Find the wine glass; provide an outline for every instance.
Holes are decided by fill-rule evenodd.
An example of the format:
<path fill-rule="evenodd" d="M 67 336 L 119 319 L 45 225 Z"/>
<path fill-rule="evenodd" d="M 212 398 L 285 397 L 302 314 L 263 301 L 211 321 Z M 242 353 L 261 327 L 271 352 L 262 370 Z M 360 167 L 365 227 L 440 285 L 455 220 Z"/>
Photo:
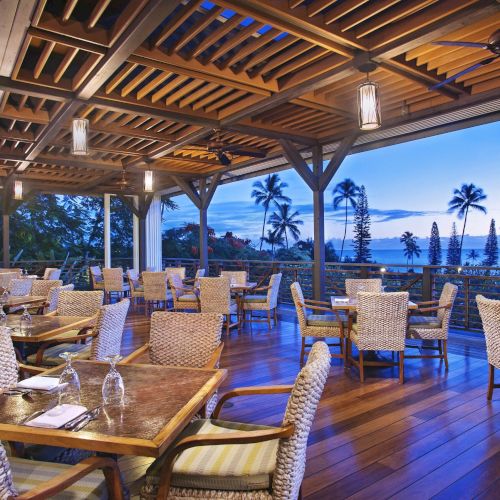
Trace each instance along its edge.
<path fill-rule="evenodd" d="M 76 357 L 77 353 L 65 352 L 58 355 L 67 362 L 64 369 L 60 376 L 59 383 L 60 387 L 58 404 L 80 404 L 80 382 L 78 374 L 72 365 L 72 359 Z"/>
<path fill-rule="evenodd" d="M 0 298 L 0 302 L 2 305 L 7 304 L 7 303 L 9 299 L 9 295 L 10 295 L 8 290 L 6 289 L 5 289 L 2 294 Z"/>
<path fill-rule="evenodd" d="M 23 312 L 20 319 L 20 329 L 21 333 L 26 334 L 30 332 L 32 325 L 32 318 L 28 310 L 26 305 L 23 305 Z"/>
<path fill-rule="evenodd" d="M 102 395 L 104 403 L 108 405 L 120 405 L 123 403 L 125 390 L 123 380 L 115 365 L 122 359 L 122 355 L 116 354 L 114 355 L 110 355 L 105 358 L 110 364 L 110 370 L 103 381 L 102 390 Z"/>

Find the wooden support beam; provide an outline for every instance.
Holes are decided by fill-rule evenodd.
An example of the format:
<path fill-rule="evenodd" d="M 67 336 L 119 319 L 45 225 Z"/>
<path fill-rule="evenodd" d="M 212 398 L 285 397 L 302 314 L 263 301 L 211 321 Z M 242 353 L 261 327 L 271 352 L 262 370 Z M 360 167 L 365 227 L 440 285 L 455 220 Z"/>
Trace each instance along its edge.
<path fill-rule="evenodd" d="M 326 189 L 343 161 L 348 154 L 351 148 L 359 134 L 355 133 L 345 137 L 341 142 L 339 146 L 333 155 L 323 172 L 319 180 L 319 189 L 323 191 Z"/>
<path fill-rule="evenodd" d="M 284 154 L 292 166 L 306 183 L 310 189 L 314 191 L 318 190 L 318 179 L 313 173 L 309 167 L 306 161 L 303 159 L 298 150 L 292 143 L 286 140 L 279 140 L 280 143 L 283 149 Z"/>
<path fill-rule="evenodd" d="M 211 177 L 210 183 L 204 194 L 202 198 L 202 203 L 207 209 L 211 202 L 217 188 L 219 186 L 222 175 L 222 173 L 218 172 Z"/>
<path fill-rule="evenodd" d="M 200 209 L 202 208 L 202 201 L 200 196 L 192 182 L 187 181 L 181 177 L 175 176 L 173 174 L 172 178 L 174 181 L 190 199 L 197 208 Z"/>
<path fill-rule="evenodd" d="M 137 218 L 141 219 L 141 212 L 139 208 L 135 206 L 134 202 L 130 197 L 122 195 L 118 195 L 118 197 L 131 211 Z"/>
<path fill-rule="evenodd" d="M 2 231 L 2 237 L 3 259 L 3 268 L 10 268 L 10 216 L 4 212 L 2 222 L 3 222 Z"/>
<path fill-rule="evenodd" d="M 320 189 L 313 190 L 313 229 L 314 251 L 313 276 L 313 295 L 315 300 L 324 300 L 325 292 L 325 232 L 324 228 L 325 224 L 324 195 L 324 189 Z M 312 154 L 313 174 L 316 179 L 321 180 L 323 177 L 323 160 L 322 147 L 318 145 L 312 148 Z"/>

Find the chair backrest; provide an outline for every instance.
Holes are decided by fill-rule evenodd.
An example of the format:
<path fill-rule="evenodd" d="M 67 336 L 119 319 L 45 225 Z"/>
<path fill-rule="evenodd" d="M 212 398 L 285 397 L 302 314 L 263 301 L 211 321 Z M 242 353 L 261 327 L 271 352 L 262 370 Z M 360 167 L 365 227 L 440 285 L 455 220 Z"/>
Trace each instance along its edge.
<path fill-rule="evenodd" d="M 150 343 L 150 359 L 153 364 L 180 366 L 202 368 L 206 365 L 220 344 L 223 319 L 222 314 L 212 313 L 190 313 L 157 311 L 152 314 L 151 318 Z"/>
<path fill-rule="evenodd" d="M 305 468 L 306 460 L 307 441 L 319 401 L 328 377 L 330 366 L 330 352 L 325 342 L 315 342 L 310 352 L 307 364 L 302 368 L 296 379 L 288 401 L 282 425 L 294 424 L 294 432 L 290 438 L 279 440 L 276 464 L 272 484 L 273 498 L 286 499 L 298 499 Z"/>
<path fill-rule="evenodd" d="M 359 292 L 357 296 L 357 324 L 358 348 L 365 350 L 389 350 L 400 351 L 404 350 L 408 319 L 408 304 L 409 296 L 408 292 L 379 293 L 367 292 Z"/>
<path fill-rule="evenodd" d="M 346 279 L 345 281 L 346 295 L 352 298 L 356 298 L 359 292 L 371 292 L 378 293 L 382 292 L 382 280 L 378 278 L 372 279 Z"/>
<path fill-rule="evenodd" d="M 100 267 L 98 266 L 89 266 L 89 272 L 91 280 L 92 286 L 95 288 L 98 283 L 102 283 L 103 281 L 102 272 Z"/>
<path fill-rule="evenodd" d="M 9 288 L 10 284 L 13 279 L 18 279 L 19 277 L 19 273 L 15 272 L 3 272 L 1 273 L 0 274 L 0 288 L 7 289 Z"/>
<path fill-rule="evenodd" d="M 439 301 L 439 306 L 443 307 L 449 304 L 452 305 L 447 309 L 439 309 L 437 313 L 437 317 L 441 323 L 441 327 L 444 331 L 448 331 L 450 321 L 453 307 L 456 297 L 458 290 L 458 286 L 451 283 L 445 283 L 442 290 Z"/>
<path fill-rule="evenodd" d="M 199 285 L 199 278 L 205 277 L 205 269 L 198 269 L 196 272 L 194 282 L 194 284 L 197 288 Z"/>
<path fill-rule="evenodd" d="M 166 300 L 167 292 L 167 272 L 143 272 L 144 299 L 147 301 L 152 301 L 159 300 L 163 301 Z"/>
<path fill-rule="evenodd" d="M 291 283 L 291 292 L 294 303 L 296 310 L 299 326 L 299 330 L 303 336 L 307 325 L 306 308 L 300 304 L 304 304 L 304 298 L 300 284 L 297 282 Z"/>
<path fill-rule="evenodd" d="M 230 284 L 246 285 L 248 280 L 248 276 L 247 271 L 232 271 L 222 270 L 221 273 L 221 277 L 226 277 L 230 280 Z"/>
<path fill-rule="evenodd" d="M 43 279 L 44 280 L 58 280 L 60 277 L 61 273 L 61 269 L 57 268 L 46 268 L 44 272 Z"/>
<path fill-rule="evenodd" d="M 106 292 L 120 291 L 118 292 L 124 291 L 123 282 L 123 269 L 120 267 L 116 268 L 104 268 L 102 272 L 103 272 L 104 286 Z"/>
<path fill-rule="evenodd" d="M 48 297 L 50 289 L 56 287 L 61 287 L 63 283 L 61 280 L 47 280 L 36 280 L 32 283 L 31 292 L 31 296 L 39 296 Z"/>
<path fill-rule="evenodd" d="M 497 368 L 500 368 L 500 300 L 489 299 L 479 294 L 476 298 L 485 336 L 488 362 Z"/>
<path fill-rule="evenodd" d="M 178 274 L 172 274 L 172 275 L 168 277 L 168 282 L 172 291 L 172 295 L 176 298 L 178 298 L 184 294 L 183 287 L 183 282 L 181 278 Z"/>
<path fill-rule="evenodd" d="M 0 389 L 7 389 L 17 384 L 18 380 L 18 365 L 14 348 L 10 333 L 0 328 Z"/>
<path fill-rule="evenodd" d="M 186 268 L 184 267 L 167 267 L 166 266 L 165 271 L 167 273 L 167 277 L 169 278 L 174 275 L 178 275 L 181 279 L 182 280 L 184 280 L 186 276 Z"/>
<path fill-rule="evenodd" d="M 13 483 L 12 473 L 9 460 L 5 449 L 2 443 L 0 443 L 0 499 L 16 498 L 19 495 Z"/>
<path fill-rule="evenodd" d="M 8 290 L 12 296 L 22 296 L 29 295 L 31 291 L 34 280 L 33 278 L 21 278 L 17 279 L 12 279 L 9 285 Z"/>
<path fill-rule="evenodd" d="M 126 273 L 127 277 L 130 288 L 133 292 L 139 285 L 139 272 L 135 269 L 130 269 L 126 271 Z"/>
<path fill-rule="evenodd" d="M 277 307 L 278 297 L 280 285 L 282 277 L 282 273 L 279 273 L 271 275 L 269 283 L 270 288 L 267 292 L 267 301 L 269 308 L 273 308 Z"/>
<path fill-rule="evenodd" d="M 62 316 L 82 316 L 87 317 L 94 316 L 99 310 L 103 303 L 103 299 L 104 295 L 103 291 L 60 291 L 57 309 L 57 315 Z"/>
<path fill-rule="evenodd" d="M 52 312 L 57 310 L 60 292 L 69 291 L 74 291 L 74 284 L 70 284 L 56 287 L 50 289 L 47 296 L 47 301 L 48 305 L 46 308 L 46 313 Z"/>
<path fill-rule="evenodd" d="M 121 345 L 124 327 L 130 302 L 129 299 L 124 299 L 117 303 L 102 306 L 99 310 L 95 324 L 94 331 L 97 331 L 97 336 L 92 339 L 91 350 L 90 359 L 97 361 L 103 361 L 108 356 L 121 353 Z"/>
<path fill-rule="evenodd" d="M 204 277 L 200 279 L 200 298 L 201 312 L 207 312 L 225 314 L 229 314 L 231 306 L 231 294 L 229 277 Z"/>

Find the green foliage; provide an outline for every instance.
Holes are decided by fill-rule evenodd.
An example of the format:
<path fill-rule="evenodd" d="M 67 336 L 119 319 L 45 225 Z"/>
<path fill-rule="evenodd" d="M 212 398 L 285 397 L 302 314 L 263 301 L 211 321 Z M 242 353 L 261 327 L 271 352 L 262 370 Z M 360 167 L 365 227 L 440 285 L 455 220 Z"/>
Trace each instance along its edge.
<path fill-rule="evenodd" d="M 284 236 L 287 250 L 289 248 L 288 233 L 296 241 L 298 241 L 300 234 L 299 225 L 303 225 L 303 221 L 297 217 L 300 215 L 298 211 L 292 213 L 290 204 L 285 203 L 277 206 L 279 211 L 273 213 L 270 217 L 269 220 L 277 236 Z"/>
<path fill-rule="evenodd" d="M 275 259 L 279 261 L 307 261 L 311 260 L 309 253 L 305 251 L 300 250 L 297 246 L 294 246 L 290 248 L 280 248 L 276 253 Z"/>
<path fill-rule="evenodd" d="M 340 256 L 340 261 L 342 261 L 345 240 L 346 238 L 348 215 L 348 205 L 355 209 L 357 205 L 357 200 L 360 189 L 351 179 L 347 178 L 335 186 L 333 190 L 333 209 L 335 210 L 339 209 L 342 204 L 345 204 L 345 214 L 344 233 L 342 241 Z"/>
<path fill-rule="evenodd" d="M 492 219 L 490 225 L 489 233 L 487 239 L 484 250 L 485 258 L 483 264 L 486 266 L 496 266 L 498 263 L 498 240 L 497 238 L 495 221 L 496 220 Z"/>
<path fill-rule="evenodd" d="M 370 217 L 366 192 L 365 187 L 361 185 L 354 216 L 354 232 L 353 245 L 355 253 L 354 260 L 355 262 L 362 263 L 370 262 L 372 257 L 371 256 L 370 245 L 371 239 L 370 226 L 371 222 Z"/>
<path fill-rule="evenodd" d="M 452 229 L 448 245 L 447 254 L 447 265 L 460 265 L 461 260 L 461 256 L 460 241 L 459 241 L 456 229 L 456 225 L 454 222 L 452 225 Z"/>
<path fill-rule="evenodd" d="M 432 226 L 430 239 L 429 244 L 428 256 L 430 265 L 440 265 L 442 261 L 442 254 L 441 243 L 440 239 L 439 230 L 436 222 L 433 222 Z"/>
<path fill-rule="evenodd" d="M 421 252 L 419 247 L 417 243 L 417 237 L 413 235 L 413 233 L 406 231 L 401 235 L 400 241 L 404 246 L 404 254 L 407 259 L 407 264 L 409 264 L 409 259 L 413 263 L 414 256 L 419 257 Z"/>

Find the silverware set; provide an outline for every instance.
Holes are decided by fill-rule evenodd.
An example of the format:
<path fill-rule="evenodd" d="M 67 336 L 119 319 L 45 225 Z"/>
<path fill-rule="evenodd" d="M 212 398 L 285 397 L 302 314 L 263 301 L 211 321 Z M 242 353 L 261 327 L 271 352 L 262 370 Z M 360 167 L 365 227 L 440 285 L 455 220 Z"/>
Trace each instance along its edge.
<path fill-rule="evenodd" d="M 84 428 L 88 423 L 98 418 L 103 405 L 100 405 L 88 410 L 81 414 L 60 427 L 60 429 L 67 430 L 75 432 L 80 430 Z M 48 407 L 41 410 L 36 411 L 21 421 L 20 424 L 23 425 L 37 417 L 52 409 L 52 407 Z"/>

